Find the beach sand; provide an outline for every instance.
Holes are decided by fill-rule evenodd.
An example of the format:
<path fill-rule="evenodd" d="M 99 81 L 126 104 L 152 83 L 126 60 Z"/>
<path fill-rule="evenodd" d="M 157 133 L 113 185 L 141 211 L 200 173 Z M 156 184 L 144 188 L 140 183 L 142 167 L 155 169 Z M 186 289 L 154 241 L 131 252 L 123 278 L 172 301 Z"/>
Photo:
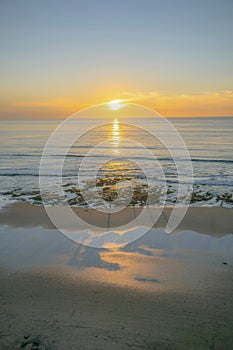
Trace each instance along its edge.
<path fill-rule="evenodd" d="M 162 215 L 154 231 L 121 249 L 110 251 L 83 247 L 65 237 L 55 230 L 42 207 L 24 203 L 15 203 L 2 209 L 0 213 L 0 296 L 1 313 L 0 328 L 0 349 L 13 350 L 31 349 L 64 350 L 74 349 L 91 350 L 119 349 L 172 350 L 230 350 L 233 346 L 233 295 L 232 291 L 233 280 L 232 209 L 220 208 L 190 208 L 187 215 L 175 234 L 167 235 L 163 232 L 166 222 Z M 89 212 L 84 209 L 78 209 L 84 216 Z M 124 215 L 131 215 L 133 210 L 129 208 Z M 165 215 L 169 215 L 170 208 L 165 208 Z M 153 235 L 157 235 L 156 245 L 153 239 Z"/>
<path fill-rule="evenodd" d="M 201 233 L 212 235 L 218 237 L 228 234 L 233 233 L 233 208 L 217 207 L 189 207 L 187 213 L 180 224 L 176 229 L 176 233 L 185 230 L 192 230 Z M 41 226 L 49 229 L 54 227 L 42 205 L 36 205 L 26 202 L 16 202 L 12 204 L 4 207 L 0 212 L 0 223 L 7 224 L 17 227 L 30 227 Z M 94 225 L 102 227 L 107 227 L 107 221 L 108 219 L 106 214 L 92 209 L 88 209 L 81 207 L 73 207 L 73 211 L 85 221 L 89 222 Z M 128 207 L 121 212 L 111 215 L 111 225 L 113 228 L 124 224 L 130 221 L 143 210 L 140 208 L 132 208 Z M 165 207 L 162 213 L 156 223 L 156 228 L 165 228 L 172 209 Z M 56 212 L 62 211 L 62 206 L 54 206 L 52 209 Z M 155 208 L 151 211 L 156 213 L 160 210 Z"/>

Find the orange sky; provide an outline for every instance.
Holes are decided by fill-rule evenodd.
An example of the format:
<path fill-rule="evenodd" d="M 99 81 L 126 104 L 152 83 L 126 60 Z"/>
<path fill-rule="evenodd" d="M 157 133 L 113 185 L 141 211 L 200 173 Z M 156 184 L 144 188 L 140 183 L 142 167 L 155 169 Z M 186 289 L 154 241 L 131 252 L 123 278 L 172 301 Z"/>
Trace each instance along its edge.
<path fill-rule="evenodd" d="M 22 118 L 22 115 L 25 119 L 32 118 L 51 118 L 55 117 L 62 118 L 66 117 L 82 109 L 96 104 L 103 103 L 116 99 L 143 105 L 154 109 L 164 116 L 172 117 L 173 116 L 233 116 L 233 91 L 208 92 L 199 94 L 176 94 L 170 95 L 153 91 L 151 92 L 127 92 L 115 94 L 103 94 L 103 96 L 93 96 L 83 100 L 67 98 L 57 98 L 45 100 L 33 100 L 29 101 L 25 100 L 20 100 L 6 104 L 1 106 L 0 111 L 2 116 L 6 115 L 9 118 Z"/>

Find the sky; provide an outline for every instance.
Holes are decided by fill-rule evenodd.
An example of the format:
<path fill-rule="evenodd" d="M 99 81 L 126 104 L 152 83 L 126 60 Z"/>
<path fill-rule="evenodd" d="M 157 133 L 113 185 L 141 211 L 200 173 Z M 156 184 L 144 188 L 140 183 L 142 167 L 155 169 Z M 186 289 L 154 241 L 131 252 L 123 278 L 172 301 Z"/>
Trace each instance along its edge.
<path fill-rule="evenodd" d="M 140 104 L 154 109 L 165 116 L 233 116 L 233 0 L 72 0 L 33 0 L 0 0 L 0 119 L 17 118 L 37 118 L 66 117 L 83 108 L 117 99 Z"/>

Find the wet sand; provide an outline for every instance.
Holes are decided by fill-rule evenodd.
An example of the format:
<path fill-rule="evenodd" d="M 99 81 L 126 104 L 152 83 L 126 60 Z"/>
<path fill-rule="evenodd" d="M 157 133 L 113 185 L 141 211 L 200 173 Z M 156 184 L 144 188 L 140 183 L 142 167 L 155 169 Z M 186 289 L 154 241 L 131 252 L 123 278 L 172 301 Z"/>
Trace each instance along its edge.
<path fill-rule="evenodd" d="M 118 250 L 110 251 L 103 249 L 86 248 L 75 243 L 57 232 L 48 218 L 43 208 L 26 203 L 16 203 L 3 209 L 0 213 L 0 313 L 0 349 L 9 350 L 37 349 L 58 350 L 78 349 L 83 350 L 127 349 L 164 350 L 230 350 L 233 346 L 233 295 L 232 291 L 233 281 L 232 209 L 220 208 L 190 208 L 178 231 L 167 236 L 162 229 L 151 232 L 137 241 Z M 164 228 L 170 209 L 166 208 L 157 225 Z M 91 212 L 85 209 L 81 209 L 83 217 Z M 133 209 L 129 208 L 124 215 L 132 215 Z M 157 241 L 152 239 L 156 233 Z M 196 235 L 193 231 L 201 232 Z"/>
<path fill-rule="evenodd" d="M 233 208 L 215 207 L 189 207 L 185 217 L 176 229 L 175 232 L 180 232 L 184 230 L 190 230 L 218 237 L 228 234 L 233 233 Z M 39 205 L 34 205 L 27 202 L 14 202 L 16 203 L 4 207 L 0 212 L 0 223 L 7 224 L 16 227 L 32 227 L 41 226 L 47 229 L 55 228 L 53 224 L 50 220 L 43 206 Z M 73 207 L 74 212 L 85 221 L 100 227 L 107 227 L 108 221 L 108 215 L 104 213 L 98 212 L 96 210 L 79 207 Z M 123 225 L 138 216 L 142 209 L 140 208 L 132 208 L 128 207 L 121 212 L 112 214 L 110 224 L 112 228 Z M 170 208 L 165 208 L 156 223 L 155 227 L 164 229 L 170 216 L 172 209 Z M 55 206 L 50 209 L 62 215 L 62 206 Z M 155 208 L 150 211 L 156 215 L 159 210 Z M 147 223 L 139 223 L 143 225 Z M 82 227 L 79 228 L 81 231 Z"/>

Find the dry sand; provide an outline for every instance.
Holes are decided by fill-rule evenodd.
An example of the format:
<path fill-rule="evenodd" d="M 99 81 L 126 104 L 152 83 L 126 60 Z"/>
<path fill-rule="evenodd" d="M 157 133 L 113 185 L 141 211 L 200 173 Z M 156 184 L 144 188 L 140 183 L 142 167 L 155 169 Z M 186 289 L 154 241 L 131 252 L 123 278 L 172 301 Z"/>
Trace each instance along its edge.
<path fill-rule="evenodd" d="M 10 350 L 17 349 L 83 349 L 87 350 L 124 349 L 197 350 L 208 349 L 231 350 L 233 342 L 233 320 L 232 269 L 227 271 L 215 274 L 213 282 L 209 281 L 204 289 L 196 289 L 191 293 L 181 292 L 149 292 L 105 285 L 97 283 L 93 284 L 82 281 L 74 281 L 66 276 L 53 272 L 40 271 L 11 273 L 5 271 L 0 274 L 1 282 L 0 288 L 1 298 L 1 320 L 0 349 Z M 37 339 L 41 347 L 23 347 L 23 344 Z M 41 346 L 46 343 L 46 347 Z"/>

